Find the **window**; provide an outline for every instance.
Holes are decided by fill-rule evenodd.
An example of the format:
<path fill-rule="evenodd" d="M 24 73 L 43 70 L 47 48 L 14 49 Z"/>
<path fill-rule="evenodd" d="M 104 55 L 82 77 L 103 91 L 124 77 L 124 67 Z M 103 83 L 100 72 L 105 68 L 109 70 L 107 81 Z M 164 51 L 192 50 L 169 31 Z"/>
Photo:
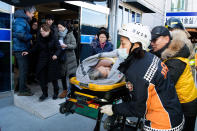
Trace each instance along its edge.
<path fill-rule="evenodd" d="M 173 12 L 180 11 L 185 11 L 185 0 L 171 0 L 171 11 L 175 11 Z"/>
<path fill-rule="evenodd" d="M 10 89 L 11 87 L 11 80 L 10 75 L 11 77 L 10 73 L 11 75 L 10 68 L 10 42 L 0 42 L 0 64 L 1 62 L 0 67 L 0 92 L 8 91 L 12 89 Z"/>
<path fill-rule="evenodd" d="M 105 1 L 101 1 L 95 2 L 96 1 L 92 2 L 97 5 L 99 5 L 107 7 L 107 2 Z"/>
<path fill-rule="evenodd" d="M 82 26 L 81 29 L 81 34 L 88 35 L 93 35 L 97 34 L 99 28 L 101 27 L 105 27 L 107 28 L 108 15 L 106 14 L 91 10 L 90 9 L 82 8 L 82 12 L 81 25 Z"/>
<path fill-rule="evenodd" d="M 126 24 L 129 22 L 129 9 L 126 9 L 125 7 L 124 16 L 124 21 L 123 19 L 125 25 Z"/>
<path fill-rule="evenodd" d="M 131 18 L 132 16 L 131 22 L 135 22 L 135 12 L 132 11 L 131 14 L 132 12 Z"/>
<path fill-rule="evenodd" d="M 118 18 L 117 29 L 120 29 L 123 23 L 122 24 L 123 20 L 123 7 L 121 6 L 119 6 L 118 13 Z M 117 35 L 117 49 L 120 45 L 120 37 L 121 36 Z"/>
<path fill-rule="evenodd" d="M 92 10 L 86 8 L 82 8 L 81 11 L 81 39 L 80 56 L 80 61 L 81 61 L 90 56 L 91 48 L 89 45 L 95 37 L 96 33 L 97 34 L 100 27 L 104 27 L 107 28 L 108 26 L 108 14 L 106 14 Z"/>
<path fill-rule="evenodd" d="M 118 29 L 120 29 L 122 25 L 122 21 L 123 13 L 123 7 L 119 6 L 118 13 L 118 21 L 117 25 Z"/>
<path fill-rule="evenodd" d="M 3 28 L 10 29 L 10 14 L 6 13 L 0 12 L 0 28 Z"/>
<path fill-rule="evenodd" d="M 141 23 L 141 14 L 137 13 L 136 18 L 136 23 Z"/>

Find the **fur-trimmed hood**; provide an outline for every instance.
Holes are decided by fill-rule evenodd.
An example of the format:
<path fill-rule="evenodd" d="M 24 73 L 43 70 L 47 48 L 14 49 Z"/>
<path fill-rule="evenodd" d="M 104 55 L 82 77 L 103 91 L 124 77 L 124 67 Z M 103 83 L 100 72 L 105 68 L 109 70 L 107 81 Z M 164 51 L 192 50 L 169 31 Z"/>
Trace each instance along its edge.
<path fill-rule="evenodd" d="M 194 53 L 194 51 L 193 46 L 191 42 L 188 38 L 186 33 L 185 32 L 185 31 L 178 29 L 171 31 L 172 38 L 171 42 L 167 49 L 166 49 L 162 52 L 161 57 L 163 60 L 174 57 L 183 57 L 188 58 L 189 56 L 189 58 L 193 57 Z"/>

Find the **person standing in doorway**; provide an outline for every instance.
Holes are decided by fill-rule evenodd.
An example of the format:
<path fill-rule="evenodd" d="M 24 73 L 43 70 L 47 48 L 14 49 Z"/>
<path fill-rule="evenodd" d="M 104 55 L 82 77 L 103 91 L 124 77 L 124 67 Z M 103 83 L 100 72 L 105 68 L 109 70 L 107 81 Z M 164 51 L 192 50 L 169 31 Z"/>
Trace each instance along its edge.
<path fill-rule="evenodd" d="M 42 90 L 42 94 L 43 93 L 39 98 L 40 101 L 44 101 L 48 96 L 48 88 L 47 84 L 50 82 L 52 82 L 54 88 L 54 92 L 53 99 L 57 99 L 58 95 L 59 87 L 57 81 L 60 77 L 60 69 L 58 61 L 59 55 L 60 55 L 62 51 L 58 40 L 54 35 L 53 32 L 48 25 L 44 24 L 42 25 L 41 26 L 40 31 L 38 36 L 37 43 L 33 48 L 33 49 L 28 52 L 23 52 L 23 55 L 31 54 L 35 52 L 38 52 L 38 59 L 36 71 L 36 75 Z"/>
<path fill-rule="evenodd" d="M 104 52 L 109 52 L 113 50 L 113 44 L 107 40 L 109 40 L 109 34 L 106 30 L 102 28 L 103 29 L 100 29 L 97 35 L 98 38 L 94 39 L 91 44 L 90 46 L 91 46 L 90 56 L 93 55 Z"/>
<path fill-rule="evenodd" d="M 15 19 L 13 25 L 13 35 L 12 33 L 13 39 L 13 51 L 15 56 L 18 63 L 19 71 L 19 91 L 18 95 L 21 96 L 31 96 L 34 94 L 27 88 L 26 84 L 28 69 L 28 56 L 23 56 L 22 53 L 24 51 L 28 51 L 30 47 L 30 40 L 32 39 L 32 35 L 30 33 L 30 27 L 29 22 L 31 21 L 35 11 L 36 11 L 35 7 L 31 6 L 32 7 L 27 7 L 23 9 L 17 10 L 14 14 Z"/>
<path fill-rule="evenodd" d="M 54 23 L 54 16 L 50 14 L 48 14 L 47 16 L 46 14 L 45 21 L 46 19 L 46 24 L 49 26 L 54 33 L 55 36 L 58 40 L 58 29 L 56 25 Z"/>
<path fill-rule="evenodd" d="M 60 21 L 58 22 L 59 38 L 60 42 L 63 52 L 62 50 L 62 55 L 63 59 L 61 61 L 61 69 L 62 77 L 61 79 L 63 87 L 63 91 L 59 96 L 59 98 L 65 98 L 67 94 L 67 85 L 68 85 L 66 81 L 66 77 L 72 78 L 71 77 L 75 76 L 77 67 L 77 62 L 75 52 L 76 46 L 77 48 L 76 40 L 73 34 L 73 28 L 71 24 L 69 23 L 65 23 L 64 21 Z"/>

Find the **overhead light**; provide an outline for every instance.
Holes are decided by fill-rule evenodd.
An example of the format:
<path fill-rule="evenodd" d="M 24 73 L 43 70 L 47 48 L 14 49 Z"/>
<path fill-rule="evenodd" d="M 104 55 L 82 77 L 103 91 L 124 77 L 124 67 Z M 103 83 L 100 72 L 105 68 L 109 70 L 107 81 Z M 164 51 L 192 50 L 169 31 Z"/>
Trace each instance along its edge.
<path fill-rule="evenodd" d="M 50 10 L 53 11 L 63 11 L 67 9 L 52 9 L 54 10 Z"/>

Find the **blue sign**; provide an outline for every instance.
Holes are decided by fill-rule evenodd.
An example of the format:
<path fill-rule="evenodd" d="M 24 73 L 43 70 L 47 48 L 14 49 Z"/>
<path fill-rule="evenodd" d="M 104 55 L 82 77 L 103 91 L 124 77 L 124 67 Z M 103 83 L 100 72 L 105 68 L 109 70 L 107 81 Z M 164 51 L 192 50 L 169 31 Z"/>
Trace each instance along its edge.
<path fill-rule="evenodd" d="M 11 39 L 11 34 L 10 30 L 0 30 L 0 41 L 10 41 Z"/>
<path fill-rule="evenodd" d="M 197 16 L 197 12 L 168 12 L 167 11 L 166 16 Z"/>
<path fill-rule="evenodd" d="M 81 35 L 81 43 L 84 44 L 90 44 L 95 37 L 94 35 Z"/>

